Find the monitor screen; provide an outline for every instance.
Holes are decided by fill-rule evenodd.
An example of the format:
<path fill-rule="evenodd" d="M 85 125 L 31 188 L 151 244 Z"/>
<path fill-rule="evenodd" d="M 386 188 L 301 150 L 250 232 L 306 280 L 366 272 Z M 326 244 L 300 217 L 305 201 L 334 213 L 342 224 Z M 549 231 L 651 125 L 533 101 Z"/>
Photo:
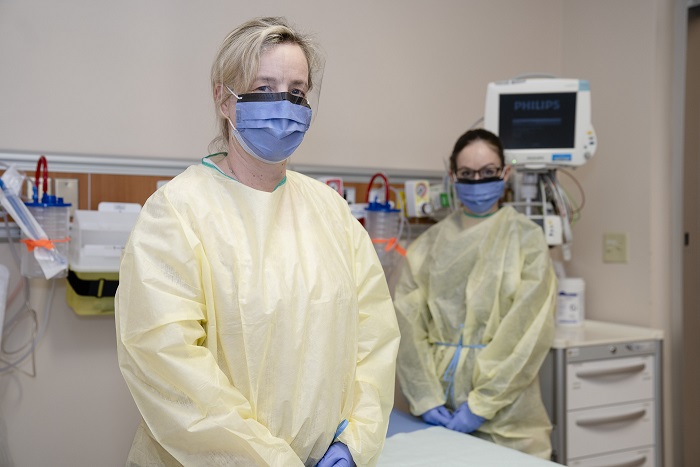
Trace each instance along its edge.
<path fill-rule="evenodd" d="M 506 149 L 569 148 L 573 148 L 575 144 L 576 100 L 576 92 L 569 93 L 511 94 L 504 94 L 500 95 L 499 135 Z"/>

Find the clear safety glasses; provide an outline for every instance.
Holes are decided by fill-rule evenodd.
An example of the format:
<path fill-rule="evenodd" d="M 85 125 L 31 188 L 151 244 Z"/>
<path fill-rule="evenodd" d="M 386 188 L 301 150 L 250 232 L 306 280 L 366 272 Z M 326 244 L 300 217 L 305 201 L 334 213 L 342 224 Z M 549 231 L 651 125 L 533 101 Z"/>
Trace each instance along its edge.
<path fill-rule="evenodd" d="M 504 167 L 498 167 L 494 165 L 488 165 L 477 170 L 469 168 L 458 168 L 455 175 L 458 180 L 464 180 L 473 181 L 479 179 L 483 180 L 486 179 L 490 179 L 500 177 Z"/>

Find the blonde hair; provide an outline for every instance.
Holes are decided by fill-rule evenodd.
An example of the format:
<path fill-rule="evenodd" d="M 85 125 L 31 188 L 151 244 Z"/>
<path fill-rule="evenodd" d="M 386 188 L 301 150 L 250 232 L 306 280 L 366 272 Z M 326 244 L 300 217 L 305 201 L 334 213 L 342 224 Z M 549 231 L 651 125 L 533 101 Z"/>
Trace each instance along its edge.
<path fill-rule="evenodd" d="M 319 50 L 310 37 L 297 31 L 282 17 L 262 17 L 250 20 L 237 27 L 225 38 L 212 65 L 211 72 L 211 82 L 216 114 L 218 118 L 219 135 L 210 143 L 210 151 L 214 152 L 226 149 L 229 138 L 229 125 L 227 120 L 221 116 L 220 105 L 232 96 L 224 89 L 220 89 L 217 98 L 217 88 L 221 85 L 226 86 L 238 94 L 247 93 L 257 76 L 261 55 L 274 46 L 284 43 L 297 44 L 306 56 L 309 71 L 308 82 L 310 91 L 315 84 L 313 80 L 322 65 Z"/>

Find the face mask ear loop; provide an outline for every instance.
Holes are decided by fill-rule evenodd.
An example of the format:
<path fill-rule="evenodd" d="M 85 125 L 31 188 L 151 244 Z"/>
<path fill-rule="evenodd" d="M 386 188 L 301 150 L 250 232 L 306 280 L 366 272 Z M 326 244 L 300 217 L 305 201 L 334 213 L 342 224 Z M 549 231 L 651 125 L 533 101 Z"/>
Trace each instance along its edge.
<path fill-rule="evenodd" d="M 508 169 L 509 166 L 505 165 L 503 167 L 499 178 L 505 182 L 505 177 L 507 173 Z"/>
<path fill-rule="evenodd" d="M 226 85 L 223 86 L 238 100 L 239 100 L 242 98 L 239 96 Z M 224 114 L 225 117 L 229 122 L 234 131 L 237 131 L 236 127 L 235 127 L 230 119 L 230 117 Z"/>

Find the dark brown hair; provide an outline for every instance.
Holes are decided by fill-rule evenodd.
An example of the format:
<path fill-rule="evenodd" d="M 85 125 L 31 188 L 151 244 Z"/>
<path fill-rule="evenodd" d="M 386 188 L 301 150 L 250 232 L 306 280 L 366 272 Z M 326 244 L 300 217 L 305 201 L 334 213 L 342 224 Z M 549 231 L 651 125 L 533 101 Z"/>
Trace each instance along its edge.
<path fill-rule="evenodd" d="M 479 128 L 480 129 L 471 129 L 458 138 L 450 157 L 450 170 L 454 173 L 456 172 L 457 156 L 465 147 L 476 141 L 483 141 L 490 146 L 498 155 L 502 166 L 505 166 L 505 160 L 503 146 L 499 137 L 493 133 L 487 130 Z"/>

